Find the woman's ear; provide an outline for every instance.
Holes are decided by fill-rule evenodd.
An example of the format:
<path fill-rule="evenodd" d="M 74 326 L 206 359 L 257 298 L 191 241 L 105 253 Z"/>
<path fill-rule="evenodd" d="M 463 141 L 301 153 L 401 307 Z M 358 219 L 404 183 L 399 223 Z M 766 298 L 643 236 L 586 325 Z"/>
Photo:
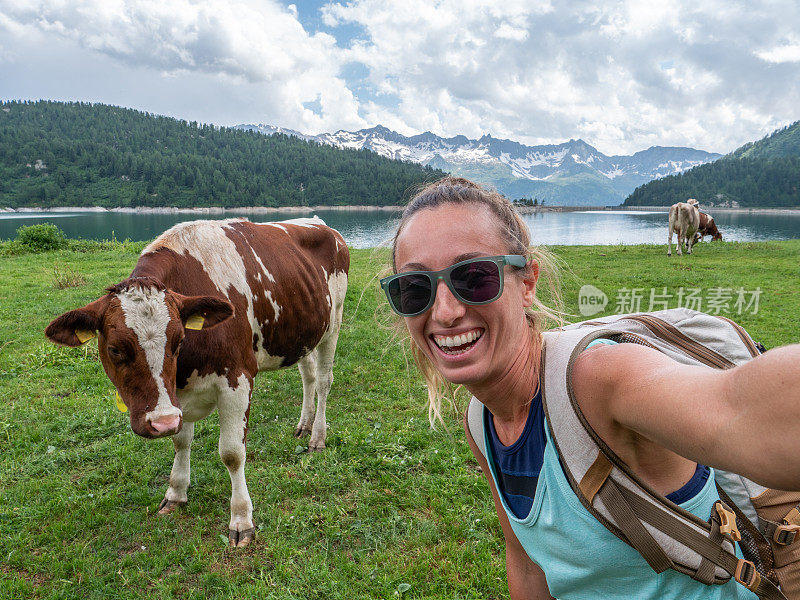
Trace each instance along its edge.
<path fill-rule="evenodd" d="M 526 266 L 522 274 L 523 286 L 523 295 L 526 307 L 532 305 L 535 299 L 536 294 L 536 290 L 539 274 L 539 265 L 537 261 L 531 260 Z"/>

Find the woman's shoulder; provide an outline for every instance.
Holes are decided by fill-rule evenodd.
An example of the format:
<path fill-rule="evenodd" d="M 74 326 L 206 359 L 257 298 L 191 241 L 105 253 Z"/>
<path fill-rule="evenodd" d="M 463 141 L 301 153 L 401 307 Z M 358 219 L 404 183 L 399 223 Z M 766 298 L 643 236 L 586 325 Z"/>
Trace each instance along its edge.
<path fill-rule="evenodd" d="M 584 390 L 597 389 L 597 385 L 605 387 L 613 383 L 622 375 L 623 367 L 630 364 L 629 360 L 635 360 L 639 353 L 638 348 L 631 348 L 632 344 L 617 344 L 607 340 L 600 339 L 593 342 L 574 359 L 570 373 L 573 390 L 579 397 Z"/>
<path fill-rule="evenodd" d="M 594 341 L 582 352 L 575 359 L 572 366 L 571 375 L 573 389 L 577 385 L 582 387 L 586 384 L 594 386 L 599 385 L 611 385 L 628 382 L 655 370 L 678 364 L 672 359 L 657 350 L 642 345 L 630 343 L 617 343 L 612 340 L 600 339 Z"/>
<path fill-rule="evenodd" d="M 680 367 L 679 363 L 657 350 L 639 344 L 627 343 L 611 344 L 599 343 L 586 349 L 574 359 L 570 373 L 570 385 L 575 400 L 589 419 L 596 422 L 616 421 L 620 413 L 629 410 L 624 400 L 635 390 L 641 389 L 660 378 L 666 372 L 676 367 Z"/>

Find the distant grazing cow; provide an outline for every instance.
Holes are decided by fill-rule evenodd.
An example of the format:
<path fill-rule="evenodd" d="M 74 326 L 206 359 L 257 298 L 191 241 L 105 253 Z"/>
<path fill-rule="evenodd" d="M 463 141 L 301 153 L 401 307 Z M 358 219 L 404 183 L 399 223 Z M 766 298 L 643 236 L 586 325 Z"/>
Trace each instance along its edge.
<path fill-rule="evenodd" d="M 713 218 L 709 215 L 699 211 L 699 226 L 697 234 L 698 237 L 696 241 L 701 241 L 707 235 L 712 235 L 712 241 L 722 240 L 722 235 L 717 228 Z"/>
<path fill-rule="evenodd" d="M 56 343 L 77 347 L 99 334 L 99 354 L 105 370 L 129 410 L 132 430 L 146 439 L 173 435 L 175 454 L 169 485 L 159 511 L 163 515 L 186 503 L 190 474 L 190 449 L 195 423 L 217 409 L 220 422 L 219 454 L 229 473 L 232 487 L 229 538 L 231 546 L 245 546 L 254 538 L 253 509 L 244 474 L 245 444 L 253 381 L 258 371 L 276 369 L 298 363 L 303 383 L 303 406 L 295 435 L 311 434 L 309 450 L 325 448 L 326 428 L 325 412 L 348 278 L 349 252 L 340 234 L 317 218 L 258 224 L 241 219 L 182 223 L 170 229 L 145 248 L 129 278 L 107 289 L 107 294 L 84 307 L 61 315 L 48 326 L 45 334 Z"/>
<path fill-rule="evenodd" d="M 696 200 L 693 205 L 689 202 L 672 204 L 669 214 L 668 249 L 667 255 L 671 257 L 671 246 L 673 233 L 677 233 L 677 251 L 678 255 L 682 255 L 682 247 L 685 241 L 687 248 L 687 253 L 691 255 L 693 246 L 699 226 L 699 210 L 697 209 Z"/>

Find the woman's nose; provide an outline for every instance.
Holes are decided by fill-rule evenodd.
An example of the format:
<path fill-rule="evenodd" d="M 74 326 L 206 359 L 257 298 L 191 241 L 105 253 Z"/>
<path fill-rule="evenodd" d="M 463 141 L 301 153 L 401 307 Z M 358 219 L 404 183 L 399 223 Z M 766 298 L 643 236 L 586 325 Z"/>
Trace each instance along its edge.
<path fill-rule="evenodd" d="M 443 280 L 439 280 L 437 283 L 436 295 L 431 315 L 434 320 L 444 326 L 450 326 L 463 316 L 466 309 L 466 305 L 457 299 Z"/>

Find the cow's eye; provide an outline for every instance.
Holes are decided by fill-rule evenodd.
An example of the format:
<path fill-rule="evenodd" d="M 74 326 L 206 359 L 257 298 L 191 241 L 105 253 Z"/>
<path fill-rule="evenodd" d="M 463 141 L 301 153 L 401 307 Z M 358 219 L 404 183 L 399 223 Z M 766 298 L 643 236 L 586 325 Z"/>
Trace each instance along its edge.
<path fill-rule="evenodd" d="M 108 346 L 107 351 L 110 357 L 115 361 L 120 362 L 125 360 L 125 353 L 118 348 L 114 346 Z"/>

